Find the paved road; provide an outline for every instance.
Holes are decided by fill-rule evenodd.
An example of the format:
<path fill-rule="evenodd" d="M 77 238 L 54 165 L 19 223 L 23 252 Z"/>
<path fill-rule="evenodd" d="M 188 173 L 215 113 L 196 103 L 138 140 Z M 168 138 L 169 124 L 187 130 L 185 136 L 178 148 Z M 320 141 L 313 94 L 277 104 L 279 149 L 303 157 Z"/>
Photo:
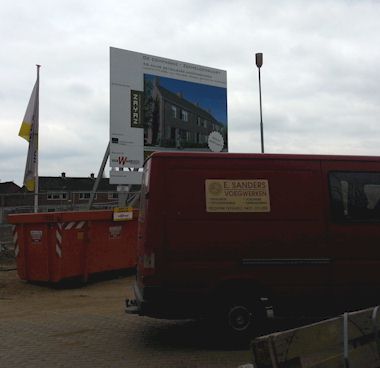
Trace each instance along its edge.
<path fill-rule="evenodd" d="M 172 321 L 158 320 L 124 314 L 124 297 L 132 295 L 131 287 L 134 277 L 130 276 L 108 280 L 96 280 L 82 287 L 57 289 L 44 285 L 35 285 L 19 281 L 15 271 L 0 272 L 0 367 L 34 368 L 57 367 L 118 367 L 179 367 L 183 368 L 202 367 L 236 367 L 249 362 L 251 357 L 249 351 L 224 350 L 214 342 L 212 335 L 201 324 L 191 321 Z"/>

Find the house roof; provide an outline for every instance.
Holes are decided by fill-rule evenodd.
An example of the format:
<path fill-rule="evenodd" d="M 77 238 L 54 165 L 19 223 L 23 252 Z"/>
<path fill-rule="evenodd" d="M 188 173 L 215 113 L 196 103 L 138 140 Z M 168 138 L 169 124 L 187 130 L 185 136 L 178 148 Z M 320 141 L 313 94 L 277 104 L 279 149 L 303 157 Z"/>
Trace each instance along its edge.
<path fill-rule="evenodd" d="M 59 192 L 91 192 L 93 188 L 96 178 L 88 177 L 69 177 L 61 175 L 57 177 L 47 176 L 39 176 L 39 193 L 46 192 L 56 191 Z M 96 192 L 116 192 L 118 185 L 109 183 L 109 178 L 101 178 Z M 140 185 L 133 185 L 130 190 L 130 192 L 139 191 L 140 189 Z M 24 185 L 20 190 L 23 192 L 27 191 Z"/>
<path fill-rule="evenodd" d="M 3 194 L 9 194 L 18 192 L 21 188 L 18 185 L 11 181 L 8 182 L 0 183 L 0 193 Z"/>
<path fill-rule="evenodd" d="M 87 192 L 92 190 L 95 182 L 95 178 L 85 177 L 65 177 L 62 176 L 58 177 L 39 177 L 39 192 L 54 191 L 83 191 Z M 105 191 L 117 191 L 117 185 L 109 184 L 109 178 L 102 178 L 99 183 L 98 190 L 96 190 L 100 192 Z"/>

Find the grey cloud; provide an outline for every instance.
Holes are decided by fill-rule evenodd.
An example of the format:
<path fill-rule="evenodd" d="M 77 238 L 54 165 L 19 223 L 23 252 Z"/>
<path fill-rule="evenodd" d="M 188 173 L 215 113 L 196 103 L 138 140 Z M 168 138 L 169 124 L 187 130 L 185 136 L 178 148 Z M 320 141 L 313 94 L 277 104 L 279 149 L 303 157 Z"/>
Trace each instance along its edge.
<path fill-rule="evenodd" d="M 107 2 L 75 0 L 59 2 L 21 0 L 2 4 L 0 8 L 0 35 L 3 53 L 0 62 L 1 102 L 0 117 L 0 158 L 1 180 L 14 179 L 19 183 L 23 174 L 27 144 L 17 134 L 35 79 L 35 63 L 41 63 L 40 120 L 40 171 L 42 175 L 58 175 L 62 170 L 80 176 L 98 170 L 109 135 L 109 45 L 224 69 L 228 72 L 228 104 L 230 149 L 236 151 L 259 151 L 260 140 L 257 69 L 254 60 L 255 52 L 264 52 L 264 64 L 262 69 L 263 109 L 266 148 L 268 152 L 378 154 L 380 108 L 380 76 L 378 70 L 380 35 L 380 3 L 368 0 L 358 1 L 329 0 L 321 1 L 259 1 L 255 0 L 178 2 L 174 0 L 141 2 L 111 0 Z"/>

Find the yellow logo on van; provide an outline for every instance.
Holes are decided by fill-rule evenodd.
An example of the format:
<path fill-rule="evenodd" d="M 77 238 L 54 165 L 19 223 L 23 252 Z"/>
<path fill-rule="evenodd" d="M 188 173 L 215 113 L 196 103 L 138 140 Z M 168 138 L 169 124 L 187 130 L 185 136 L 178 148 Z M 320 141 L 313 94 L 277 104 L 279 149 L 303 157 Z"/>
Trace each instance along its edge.
<path fill-rule="evenodd" d="M 254 179 L 250 180 L 244 179 L 239 180 L 207 179 L 206 182 L 206 212 L 270 212 L 269 187 L 267 179 Z"/>
<path fill-rule="evenodd" d="M 222 193 L 223 189 L 223 187 L 221 183 L 217 182 L 211 182 L 208 187 L 209 191 L 212 195 L 220 195 Z"/>

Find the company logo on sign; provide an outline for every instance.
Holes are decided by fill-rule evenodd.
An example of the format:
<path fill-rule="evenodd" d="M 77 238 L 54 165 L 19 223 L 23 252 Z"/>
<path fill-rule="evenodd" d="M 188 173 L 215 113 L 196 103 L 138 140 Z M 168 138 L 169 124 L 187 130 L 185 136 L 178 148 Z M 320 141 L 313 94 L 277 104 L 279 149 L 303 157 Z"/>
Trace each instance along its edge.
<path fill-rule="evenodd" d="M 132 89 L 131 94 L 131 127 L 137 128 L 141 128 L 143 127 L 142 122 L 142 92 L 138 91 L 133 91 Z"/>
<path fill-rule="evenodd" d="M 131 160 L 127 158 L 129 157 L 123 156 L 118 156 L 117 160 L 115 159 L 112 160 L 112 161 L 117 163 L 119 167 L 121 167 L 129 164 L 132 165 L 136 165 L 140 164 L 140 161 L 138 160 Z"/>
<path fill-rule="evenodd" d="M 119 156 L 118 159 L 118 164 L 120 165 L 124 165 L 128 162 L 128 158 L 124 156 Z"/>
<path fill-rule="evenodd" d="M 219 195 L 223 190 L 223 185 L 219 182 L 214 181 L 216 182 L 210 182 L 208 189 L 211 194 L 215 195 Z"/>

